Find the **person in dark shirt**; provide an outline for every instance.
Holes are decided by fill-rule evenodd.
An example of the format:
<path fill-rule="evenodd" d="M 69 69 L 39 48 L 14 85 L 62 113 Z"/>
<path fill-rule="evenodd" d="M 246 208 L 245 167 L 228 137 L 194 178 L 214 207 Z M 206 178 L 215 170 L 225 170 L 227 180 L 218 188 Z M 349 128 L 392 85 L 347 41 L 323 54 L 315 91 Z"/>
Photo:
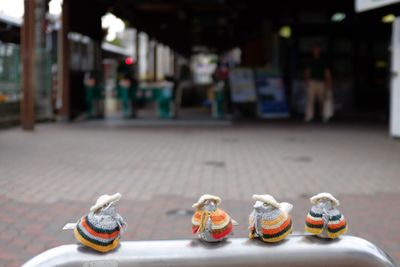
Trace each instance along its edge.
<path fill-rule="evenodd" d="M 320 112 L 323 113 L 325 100 L 327 93 L 332 87 L 332 83 L 331 72 L 326 60 L 321 57 L 321 48 L 319 44 L 315 43 L 313 47 L 312 54 L 312 59 L 308 63 L 305 69 L 305 82 L 307 93 L 307 100 L 305 114 L 305 121 L 308 122 L 312 121 L 314 118 L 314 108 L 316 99 L 319 103 L 320 107 Z M 326 121 L 330 118 L 325 118 L 325 114 L 322 114 L 323 120 Z"/>

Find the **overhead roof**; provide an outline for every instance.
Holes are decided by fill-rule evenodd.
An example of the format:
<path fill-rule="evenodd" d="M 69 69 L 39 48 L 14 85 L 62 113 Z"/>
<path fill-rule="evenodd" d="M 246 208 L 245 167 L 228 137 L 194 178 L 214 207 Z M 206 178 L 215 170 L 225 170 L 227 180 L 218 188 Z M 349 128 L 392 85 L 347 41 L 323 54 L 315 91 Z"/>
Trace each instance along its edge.
<path fill-rule="evenodd" d="M 333 0 L 329 1 L 313 0 L 279 0 L 275 1 L 265 0 L 137 0 L 95 0 L 91 1 L 71 0 L 73 27 L 99 38 L 103 36 L 99 18 L 107 12 L 111 12 L 123 19 L 132 26 L 148 33 L 150 37 L 170 46 L 174 49 L 184 54 L 190 54 L 194 46 L 205 46 L 216 51 L 224 50 L 241 44 L 245 41 L 261 35 L 263 22 L 267 19 L 272 22 L 274 28 L 284 25 L 314 24 L 321 28 L 327 27 L 331 24 L 330 17 L 336 12 L 346 12 L 348 21 L 355 19 L 354 0 Z M 398 11 L 398 7 L 391 6 L 390 11 Z M 305 31 L 308 27 L 303 27 Z"/>
<path fill-rule="evenodd" d="M 3 13 L 0 13 L 0 41 L 15 43 L 19 43 L 20 41 L 20 27 L 22 23 L 22 19 L 15 18 L 7 15 Z"/>

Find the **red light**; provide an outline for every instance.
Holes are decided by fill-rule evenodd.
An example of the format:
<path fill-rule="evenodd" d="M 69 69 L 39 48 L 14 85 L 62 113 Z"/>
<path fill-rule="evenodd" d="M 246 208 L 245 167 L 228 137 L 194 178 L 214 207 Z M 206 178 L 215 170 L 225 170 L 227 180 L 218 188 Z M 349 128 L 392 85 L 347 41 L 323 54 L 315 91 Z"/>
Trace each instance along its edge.
<path fill-rule="evenodd" d="M 132 57 L 127 57 L 125 60 L 125 64 L 128 65 L 134 64 L 132 63 L 134 62 Z"/>

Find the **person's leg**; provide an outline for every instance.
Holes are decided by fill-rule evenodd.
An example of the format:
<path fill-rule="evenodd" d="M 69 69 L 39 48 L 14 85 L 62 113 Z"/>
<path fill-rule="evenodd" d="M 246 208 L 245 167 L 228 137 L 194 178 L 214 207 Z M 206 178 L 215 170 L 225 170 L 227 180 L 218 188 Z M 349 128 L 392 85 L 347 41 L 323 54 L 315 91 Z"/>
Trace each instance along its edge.
<path fill-rule="evenodd" d="M 334 107 L 332 91 L 328 89 L 325 88 L 325 94 L 324 105 L 323 116 L 323 120 L 324 122 L 328 122 L 333 116 L 334 112 Z"/>
<path fill-rule="evenodd" d="M 315 90 L 315 85 L 314 81 L 309 81 L 308 87 L 306 88 L 307 96 L 306 108 L 305 117 L 305 121 L 307 122 L 311 121 L 314 117 L 314 108 Z"/>
<path fill-rule="evenodd" d="M 95 109 L 94 104 L 93 93 L 93 89 L 91 88 L 86 88 L 86 104 L 87 114 L 89 118 L 90 118 L 94 117 Z"/>
<path fill-rule="evenodd" d="M 324 107 L 326 94 L 325 90 L 325 86 L 323 82 L 317 82 L 315 86 L 315 95 L 318 101 L 319 109 L 320 114 L 321 114 L 322 119 L 324 119 Z"/>

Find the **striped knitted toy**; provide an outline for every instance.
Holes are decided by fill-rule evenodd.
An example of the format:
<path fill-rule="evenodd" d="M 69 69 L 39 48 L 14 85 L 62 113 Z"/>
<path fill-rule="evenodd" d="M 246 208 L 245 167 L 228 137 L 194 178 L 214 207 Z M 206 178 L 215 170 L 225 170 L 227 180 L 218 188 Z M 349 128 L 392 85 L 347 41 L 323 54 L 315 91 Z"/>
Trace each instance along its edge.
<path fill-rule="evenodd" d="M 90 213 L 79 220 L 74 231 L 75 238 L 81 243 L 97 251 L 105 253 L 114 249 L 118 246 L 120 238 L 126 226 L 126 224 L 121 216 L 116 211 L 115 204 L 122 196 L 118 193 L 111 196 L 109 195 L 104 195 L 99 197 L 95 205 L 90 209 Z"/>
<path fill-rule="evenodd" d="M 347 232 L 347 223 L 344 217 L 336 207 L 341 203 L 329 193 L 321 193 L 309 199 L 313 205 L 306 218 L 305 229 L 308 232 L 323 238 L 329 238 L 334 239 Z"/>
<path fill-rule="evenodd" d="M 253 195 L 253 198 L 256 202 L 253 210 L 249 217 L 249 238 L 252 239 L 259 237 L 262 241 L 270 243 L 279 242 L 288 236 L 292 231 L 292 220 L 289 213 L 294 206 L 289 203 L 284 202 L 279 204 L 271 195 L 265 194 L 267 195 Z"/>
<path fill-rule="evenodd" d="M 196 209 L 196 210 L 192 218 L 192 233 L 198 235 L 200 239 L 209 242 L 216 242 L 221 241 L 229 237 L 233 232 L 233 225 L 237 224 L 226 212 L 216 207 L 222 201 L 219 197 L 207 194 L 200 197 L 199 201 L 191 206 Z"/>

